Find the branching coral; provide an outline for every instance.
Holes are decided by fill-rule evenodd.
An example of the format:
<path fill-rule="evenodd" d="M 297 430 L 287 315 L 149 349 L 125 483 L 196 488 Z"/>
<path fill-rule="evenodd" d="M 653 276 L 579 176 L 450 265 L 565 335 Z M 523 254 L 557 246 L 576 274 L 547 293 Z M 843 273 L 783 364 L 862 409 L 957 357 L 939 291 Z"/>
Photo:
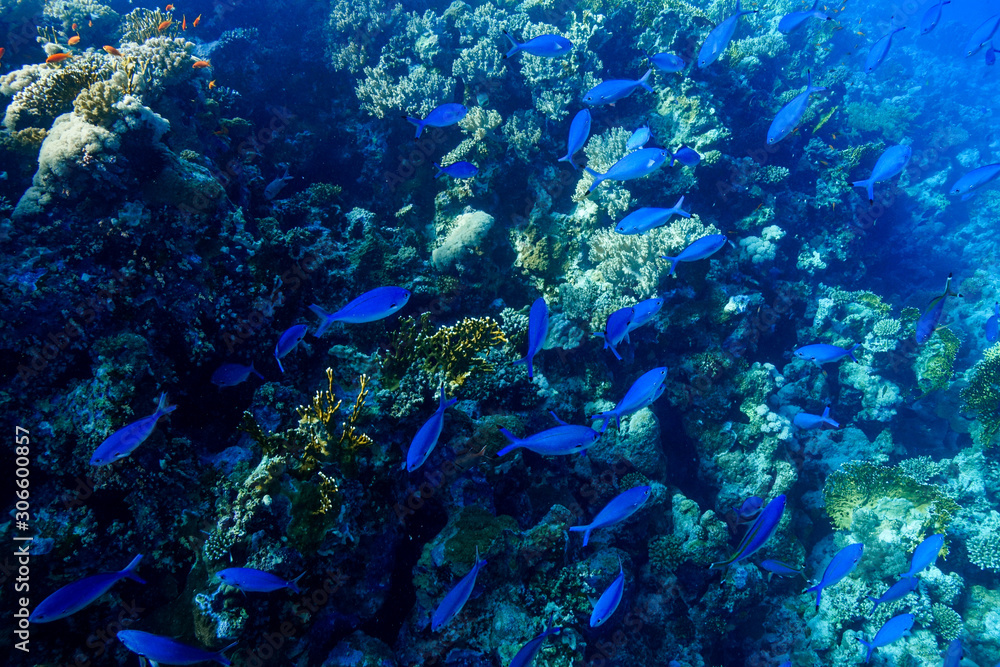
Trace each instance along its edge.
<path fill-rule="evenodd" d="M 976 413 L 979 441 L 985 446 L 993 443 L 994 437 L 1000 430 L 1000 342 L 985 351 L 983 357 L 968 374 L 968 386 L 960 392 L 965 409 Z"/>
<path fill-rule="evenodd" d="M 846 462 L 842 468 L 829 476 L 824 489 L 824 498 L 826 510 L 837 529 L 848 529 L 852 524 L 854 512 L 860 508 L 875 508 L 883 499 L 900 498 L 908 500 L 918 512 L 924 514 L 925 532 L 944 533 L 953 516 L 960 508 L 956 502 L 935 485 L 917 482 L 898 466 L 881 466 L 866 462 Z"/>
<path fill-rule="evenodd" d="M 113 63 L 106 54 L 86 53 L 66 61 L 61 66 L 39 65 L 29 65 L 8 74 L 0 79 L 0 93 L 13 97 L 5 112 L 4 125 L 12 132 L 29 127 L 48 128 L 56 117 L 72 109 L 74 101 L 81 91 L 93 84 L 110 78 L 114 71 Z"/>
<path fill-rule="evenodd" d="M 151 10 L 144 8 L 137 8 L 125 16 L 124 26 L 122 28 L 122 43 L 129 42 L 140 44 L 153 37 L 163 37 L 172 38 L 181 35 L 181 21 L 175 21 L 171 12 L 163 13 L 159 9 Z M 169 20 L 169 24 L 160 29 Z"/>
<path fill-rule="evenodd" d="M 392 353 L 383 361 L 383 377 L 390 386 L 396 384 L 409 372 L 423 372 L 433 378 L 440 375 L 453 389 L 460 386 L 474 373 L 493 372 L 495 366 L 487 360 L 488 353 L 496 347 L 506 343 L 507 339 L 497 322 L 489 317 L 463 319 L 452 326 L 444 326 L 434 329 L 428 313 L 424 313 L 418 321 L 411 317 L 402 319 L 391 337 Z"/>

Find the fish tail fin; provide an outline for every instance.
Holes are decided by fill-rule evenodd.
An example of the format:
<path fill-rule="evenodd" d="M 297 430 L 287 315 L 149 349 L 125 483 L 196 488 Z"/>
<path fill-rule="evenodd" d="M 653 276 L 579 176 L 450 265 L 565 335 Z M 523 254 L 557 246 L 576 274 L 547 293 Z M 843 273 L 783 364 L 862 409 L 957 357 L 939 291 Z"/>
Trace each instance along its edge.
<path fill-rule="evenodd" d="M 678 259 L 677 257 L 667 256 L 659 256 L 663 259 L 671 262 L 671 266 L 670 268 L 669 275 L 675 275 L 675 270 Z"/>
<path fill-rule="evenodd" d="M 616 347 L 605 341 L 605 346 L 611 350 L 618 361 L 621 361 L 622 359 L 621 355 L 617 352 Z"/>
<path fill-rule="evenodd" d="M 287 587 L 296 593 L 302 593 L 298 585 L 298 581 L 304 576 L 306 572 L 303 572 L 295 578 L 287 583 Z"/>
<path fill-rule="evenodd" d="M 602 434 L 606 431 L 610 416 L 608 412 L 603 412 L 590 416 L 588 420 L 593 421 L 604 419 L 602 425 L 598 432 L 602 433 Z"/>
<path fill-rule="evenodd" d="M 587 546 L 589 542 L 589 538 L 593 529 L 588 525 L 583 526 L 574 526 L 569 528 L 570 532 L 584 532 L 583 541 L 583 547 Z"/>
<path fill-rule="evenodd" d="M 854 355 L 854 351 L 861 346 L 861 343 L 856 343 L 847 350 L 848 354 L 852 360 L 856 363 L 860 363 L 856 356 Z"/>
<path fill-rule="evenodd" d="M 639 80 L 638 78 L 638 83 L 645 89 L 650 92 L 654 92 L 653 88 L 647 83 L 649 77 L 653 70 L 651 67 Z"/>
<path fill-rule="evenodd" d="M 584 167 L 584 170 L 591 175 L 594 179 L 594 181 L 589 188 L 588 192 L 592 191 L 605 179 L 604 175 L 597 172 L 588 167 Z"/>
<path fill-rule="evenodd" d="M 579 168 L 572 159 L 572 155 L 568 154 L 567 155 L 557 160 L 561 162 L 564 161 L 569 163 L 577 171 Z"/>
<path fill-rule="evenodd" d="M 317 338 L 322 336 L 328 328 L 332 322 L 330 319 L 330 313 L 326 312 L 323 308 L 318 305 L 314 304 L 309 306 L 309 309 L 320 318 L 320 323 L 315 335 Z"/>
<path fill-rule="evenodd" d="M 433 166 L 437 168 L 438 170 L 437 174 L 433 177 L 436 179 L 438 178 L 445 173 L 441 166 L 437 163 L 436 162 L 432 162 Z"/>
<path fill-rule="evenodd" d="M 250 371 L 260 379 L 266 381 L 266 378 L 257 371 L 254 367 L 253 362 L 251 362 L 250 367 Z"/>
<path fill-rule="evenodd" d="M 829 417 L 830 411 L 829 405 L 827 406 L 822 413 L 821 418 L 824 422 L 828 424 L 834 428 L 839 428 L 840 426 L 838 422 Z"/>
<path fill-rule="evenodd" d="M 868 663 L 872 654 L 875 649 L 870 643 L 859 637 L 855 638 L 863 645 L 864 645 L 867 650 L 867 654 L 864 662 Z"/>
<path fill-rule="evenodd" d="M 215 653 L 212 659 L 220 664 L 228 667 L 232 664 L 230 660 L 224 655 L 225 652 L 231 649 L 236 646 L 239 642 L 234 642 L 229 645 L 221 649 Z"/>
<path fill-rule="evenodd" d="M 280 358 L 277 357 L 277 354 L 275 357 L 279 367 L 280 372 L 284 373 L 285 372 L 282 364 Z"/>
<path fill-rule="evenodd" d="M 676 161 L 674 154 L 674 153 L 668 150 L 668 154 L 670 155 L 670 159 L 668 165 L 669 167 L 673 167 Z"/>
<path fill-rule="evenodd" d="M 819 609 L 821 601 L 822 589 L 821 584 L 817 584 L 805 590 L 806 593 L 815 592 L 817 597 L 815 603 L 816 609 Z"/>
<path fill-rule="evenodd" d="M 158 405 L 156 410 L 157 416 L 162 416 L 171 413 L 176 409 L 177 405 L 171 405 L 168 403 L 167 394 L 163 391 L 159 398 Z"/>
<path fill-rule="evenodd" d="M 527 367 L 527 369 L 529 380 L 533 380 L 533 369 L 532 358 L 526 357 L 515 361 L 510 363 L 513 365 L 525 364 Z"/>
<path fill-rule="evenodd" d="M 418 138 L 420 137 L 422 130 L 424 126 L 424 121 L 418 118 L 403 115 L 403 118 L 416 126 L 416 133 L 415 137 Z"/>
<path fill-rule="evenodd" d="M 503 33 L 511 43 L 512 47 L 510 51 L 505 54 L 504 58 L 510 58 L 521 50 L 522 45 L 517 43 L 509 34 L 505 29 Z"/>
<path fill-rule="evenodd" d="M 137 575 L 136 570 L 143 556 L 142 554 L 138 554 L 120 573 L 123 577 L 131 579 L 142 584 L 146 584 L 147 582 Z"/>
<path fill-rule="evenodd" d="M 507 429 L 505 427 L 499 426 L 498 429 L 511 443 L 520 446 L 520 439 Z M 503 455 L 503 450 L 501 450 L 500 455 Z"/>
<path fill-rule="evenodd" d="M 505 447 L 498 451 L 497 456 L 500 457 L 504 456 L 509 453 L 521 447 L 522 445 L 518 443 L 514 443 L 516 444 L 511 444 Z"/>
<path fill-rule="evenodd" d="M 872 179 L 862 180 L 853 182 L 852 185 L 854 187 L 859 187 L 866 188 L 870 204 L 873 204 L 874 196 L 873 192 L 874 182 Z"/>
<path fill-rule="evenodd" d="M 689 218 L 691 217 L 690 212 L 684 211 L 682 208 L 684 200 L 683 194 L 673 208 L 675 212 L 683 217 Z"/>

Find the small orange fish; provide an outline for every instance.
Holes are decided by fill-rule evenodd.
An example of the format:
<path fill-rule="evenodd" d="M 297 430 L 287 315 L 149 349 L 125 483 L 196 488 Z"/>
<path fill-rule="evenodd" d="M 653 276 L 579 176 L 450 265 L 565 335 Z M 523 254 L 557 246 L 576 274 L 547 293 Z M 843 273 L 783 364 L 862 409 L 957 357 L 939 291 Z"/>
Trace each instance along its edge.
<path fill-rule="evenodd" d="M 182 30 L 185 31 L 186 31 L 187 27 L 186 19 L 186 15 L 183 16 L 182 25 Z"/>
<path fill-rule="evenodd" d="M 0 48 L 0 59 L 2 59 L 2 58 L 5 53 L 5 48 L 1 47 Z"/>
<path fill-rule="evenodd" d="M 93 22 L 94 21 L 90 20 L 88 22 L 88 27 L 93 27 Z"/>
<path fill-rule="evenodd" d="M 754 210 L 755 212 L 760 209 L 763 205 L 763 203 L 762 201 Z"/>
<path fill-rule="evenodd" d="M 199 69 L 211 67 L 210 62 L 203 60 L 199 60 L 192 64 L 192 68 Z"/>
<path fill-rule="evenodd" d="M 221 128 L 213 132 L 214 135 L 219 136 L 224 136 L 228 135 L 228 128 L 224 127 Z"/>
<path fill-rule="evenodd" d="M 73 23 L 71 27 L 72 29 L 72 30 L 76 31 L 78 29 L 77 24 L 78 23 Z"/>
<path fill-rule="evenodd" d="M 167 4 L 165 7 L 165 11 L 171 11 L 175 8 L 173 4 Z"/>
<path fill-rule="evenodd" d="M 864 32 L 860 31 L 856 31 L 856 34 L 860 36 L 866 36 Z"/>
<path fill-rule="evenodd" d="M 169 19 L 160 23 L 157 29 L 160 32 L 164 31 L 172 25 L 173 21 Z"/>
<path fill-rule="evenodd" d="M 825 166 L 829 166 L 827 161 L 820 160 L 820 163 L 824 165 Z"/>
<path fill-rule="evenodd" d="M 199 24 L 201 19 L 201 14 L 199 14 L 194 20 L 192 24 L 193 27 L 198 27 Z"/>
<path fill-rule="evenodd" d="M 836 140 L 837 136 L 834 132 L 834 134 L 832 136 L 833 139 Z"/>
<path fill-rule="evenodd" d="M 114 56 L 121 57 L 122 54 L 114 47 L 106 44 L 103 48 L 108 54 Z"/>
<path fill-rule="evenodd" d="M 208 89 L 211 90 L 215 87 L 216 87 L 216 82 L 215 80 L 211 80 L 208 84 Z"/>
<path fill-rule="evenodd" d="M 71 46 L 75 45 L 79 43 L 81 39 L 79 35 L 74 35 L 69 38 L 67 43 Z"/>
<path fill-rule="evenodd" d="M 72 54 L 62 53 L 58 53 L 50 55 L 46 59 L 45 63 L 57 63 L 62 61 L 73 57 Z"/>

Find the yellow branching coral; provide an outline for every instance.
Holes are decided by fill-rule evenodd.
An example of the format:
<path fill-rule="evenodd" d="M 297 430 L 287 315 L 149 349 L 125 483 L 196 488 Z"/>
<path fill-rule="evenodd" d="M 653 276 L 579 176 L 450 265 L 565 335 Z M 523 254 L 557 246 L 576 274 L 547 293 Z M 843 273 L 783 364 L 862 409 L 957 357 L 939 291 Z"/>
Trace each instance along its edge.
<path fill-rule="evenodd" d="M 397 382 L 411 369 L 424 372 L 434 378 L 442 376 L 452 389 L 461 386 L 474 372 L 493 372 L 495 366 L 486 359 L 490 350 L 507 342 L 506 337 L 497 322 L 489 317 L 463 319 L 451 326 L 444 326 L 434 329 L 428 313 L 424 313 L 418 321 L 411 317 L 403 319 L 392 337 L 392 352 L 383 363 L 383 375 L 389 383 Z"/>
<path fill-rule="evenodd" d="M 337 398 L 333 390 L 333 372 L 331 368 L 326 368 L 327 388 L 316 392 L 310 405 L 298 407 L 300 419 L 296 431 L 305 438 L 305 446 L 300 465 L 305 472 L 310 472 L 315 469 L 319 461 L 328 458 L 330 454 L 329 445 L 335 439 L 336 419 L 343 401 Z M 350 414 L 341 424 L 340 434 L 336 439 L 343 464 L 352 458 L 355 452 L 372 444 L 371 438 L 357 430 L 356 422 L 360 419 L 369 391 L 369 377 L 363 374 L 359 378 L 360 389 Z"/>
<path fill-rule="evenodd" d="M 159 9 L 151 10 L 144 8 L 138 8 L 126 15 L 122 35 L 122 42 L 132 42 L 140 44 L 153 37 L 161 36 L 170 37 L 177 37 L 181 35 L 181 21 L 175 21 L 171 12 L 163 13 Z"/>

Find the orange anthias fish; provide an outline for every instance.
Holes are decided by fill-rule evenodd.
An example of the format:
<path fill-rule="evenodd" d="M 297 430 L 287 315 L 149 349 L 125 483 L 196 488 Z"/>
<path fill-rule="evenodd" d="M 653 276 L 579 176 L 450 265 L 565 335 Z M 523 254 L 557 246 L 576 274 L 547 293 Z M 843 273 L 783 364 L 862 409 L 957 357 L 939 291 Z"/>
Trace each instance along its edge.
<path fill-rule="evenodd" d="M 93 27 L 93 21 L 92 19 L 88 21 L 88 27 Z"/>
<path fill-rule="evenodd" d="M 182 30 L 185 31 L 186 31 L 187 27 L 186 19 L 186 15 L 183 16 L 182 25 Z"/>
<path fill-rule="evenodd" d="M 208 90 L 212 90 L 215 86 L 216 88 L 216 84 L 215 80 L 211 80 L 208 84 Z"/>
<path fill-rule="evenodd" d="M 50 55 L 46 59 L 45 63 L 57 63 L 62 61 L 73 57 L 72 54 L 62 53 L 58 53 Z"/>
<path fill-rule="evenodd" d="M 210 62 L 203 60 L 199 60 L 192 64 L 192 68 L 199 69 L 211 67 Z"/>
<path fill-rule="evenodd" d="M 69 38 L 67 43 L 71 46 L 75 45 L 79 43 L 81 39 L 79 35 L 74 35 Z"/>
<path fill-rule="evenodd" d="M 160 32 L 164 31 L 172 25 L 173 21 L 169 19 L 160 23 L 157 29 Z"/>
<path fill-rule="evenodd" d="M 108 54 L 114 56 L 121 57 L 122 54 L 114 47 L 106 44 L 103 48 Z"/>
<path fill-rule="evenodd" d="M 173 4 L 167 4 L 165 8 L 165 11 L 171 11 L 175 8 Z"/>
<path fill-rule="evenodd" d="M 201 19 L 201 14 L 199 14 L 194 20 L 192 24 L 193 27 L 198 27 L 199 24 Z"/>
<path fill-rule="evenodd" d="M 0 48 L 0 59 L 2 59 L 2 58 L 5 53 L 5 48 L 1 47 Z"/>

